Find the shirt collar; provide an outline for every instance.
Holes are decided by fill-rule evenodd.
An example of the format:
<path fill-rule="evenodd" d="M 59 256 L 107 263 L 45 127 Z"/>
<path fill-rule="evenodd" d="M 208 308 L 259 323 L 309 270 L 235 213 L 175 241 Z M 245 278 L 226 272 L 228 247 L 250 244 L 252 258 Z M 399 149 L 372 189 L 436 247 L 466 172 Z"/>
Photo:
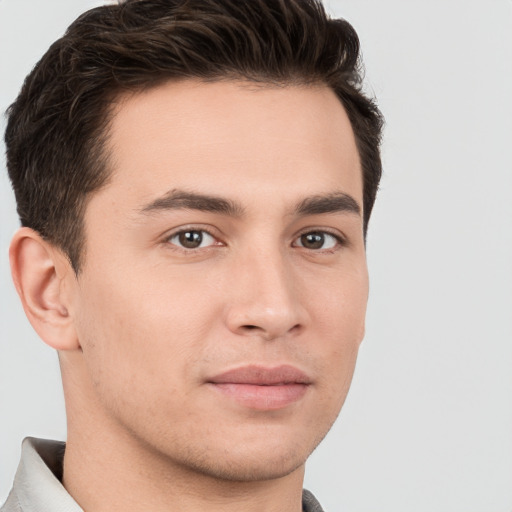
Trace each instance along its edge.
<path fill-rule="evenodd" d="M 66 491 L 59 479 L 62 474 L 62 464 L 65 444 L 61 442 L 32 438 L 28 437 L 23 442 L 21 460 L 14 481 L 13 490 L 9 499 L 16 499 L 24 512 L 83 512 L 83 510 Z"/>

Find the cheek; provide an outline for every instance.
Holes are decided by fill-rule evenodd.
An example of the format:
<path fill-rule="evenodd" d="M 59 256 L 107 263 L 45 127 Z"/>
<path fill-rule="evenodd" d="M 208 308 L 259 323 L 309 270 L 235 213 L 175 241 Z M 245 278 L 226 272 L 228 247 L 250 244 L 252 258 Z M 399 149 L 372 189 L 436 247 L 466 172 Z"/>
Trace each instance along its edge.
<path fill-rule="evenodd" d="M 218 314 L 215 309 L 216 305 L 204 288 L 198 294 L 198 288 L 190 285 L 190 280 L 183 280 L 178 276 L 148 268 L 131 268 L 124 273 L 122 265 L 95 269 L 94 275 L 85 275 L 77 307 L 77 330 L 86 361 L 94 382 L 115 386 L 122 390 L 124 386 L 143 388 L 161 385 L 171 386 L 181 378 L 201 355 L 204 343 Z"/>
<path fill-rule="evenodd" d="M 314 340 L 322 340 L 322 344 L 313 342 L 311 349 L 317 351 L 319 366 L 323 368 L 325 391 L 325 396 L 336 403 L 336 407 L 341 407 L 349 388 L 356 362 L 359 347 L 364 335 L 366 310 L 368 294 L 368 279 L 366 266 L 361 265 L 344 274 L 340 273 L 333 275 L 319 287 L 316 300 L 310 302 L 310 310 L 314 312 L 313 324 L 317 333 Z"/>
<path fill-rule="evenodd" d="M 339 347 L 360 343 L 364 334 L 365 319 L 368 296 L 368 277 L 366 265 L 362 263 L 357 265 L 349 266 L 345 269 L 327 274 L 317 283 L 315 293 L 309 294 L 310 298 L 309 307 L 314 316 L 313 322 L 322 331 L 325 338 L 333 340 L 334 346 Z"/>
<path fill-rule="evenodd" d="M 131 380 L 139 378 L 139 370 L 145 363 L 151 352 L 143 349 L 151 343 L 159 343 L 157 333 L 164 331 L 162 326 L 155 322 L 157 315 L 148 297 L 129 272 L 123 273 L 107 268 L 97 269 L 94 276 L 85 274 L 77 307 L 76 323 L 79 340 L 83 351 L 83 355 L 93 382 L 98 389 L 118 383 L 119 387 L 125 386 Z"/>

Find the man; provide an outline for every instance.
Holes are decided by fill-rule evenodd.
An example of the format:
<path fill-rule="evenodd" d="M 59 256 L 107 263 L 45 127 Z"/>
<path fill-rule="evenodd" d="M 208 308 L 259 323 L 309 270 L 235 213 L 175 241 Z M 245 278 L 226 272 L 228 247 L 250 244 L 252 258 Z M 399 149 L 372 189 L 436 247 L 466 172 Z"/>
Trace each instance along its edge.
<path fill-rule="evenodd" d="M 27 79 L 16 102 L 10 107 L 6 139 L 8 171 L 15 191 L 22 227 L 13 238 L 10 255 L 13 278 L 30 323 L 45 342 L 58 351 L 66 401 L 68 443 L 26 439 L 14 487 L 2 511 L 200 511 L 320 511 L 320 504 L 302 487 L 305 461 L 331 427 L 347 394 L 363 332 L 368 286 L 364 239 L 381 173 L 379 145 L 382 120 L 376 106 L 360 92 L 357 35 L 346 21 L 329 19 L 315 0 L 188 0 L 130 0 L 84 13 L 48 51 Z"/>

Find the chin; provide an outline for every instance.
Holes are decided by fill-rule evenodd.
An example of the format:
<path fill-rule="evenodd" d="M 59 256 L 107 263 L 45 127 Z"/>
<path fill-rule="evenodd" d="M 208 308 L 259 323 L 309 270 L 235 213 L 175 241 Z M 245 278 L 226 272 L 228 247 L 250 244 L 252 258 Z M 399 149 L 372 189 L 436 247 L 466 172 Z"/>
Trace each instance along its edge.
<path fill-rule="evenodd" d="M 267 432 L 267 436 L 260 436 L 251 440 L 232 437 L 228 445 L 220 440 L 186 450 L 181 449 L 181 453 L 168 454 L 167 457 L 194 472 L 214 479 L 235 482 L 252 482 L 279 479 L 303 469 L 306 460 L 323 438 L 327 432 L 310 438 L 293 439 L 293 433 L 288 437 L 282 432 Z"/>
<path fill-rule="evenodd" d="M 215 479 L 236 482 L 253 482 L 271 480 L 282 478 L 298 470 L 304 466 L 307 456 L 301 455 L 296 453 L 277 454 L 266 455 L 262 454 L 257 457 L 235 456 L 228 454 L 223 458 L 217 458 L 213 461 L 208 457 L 201 460 L 189 461 L 189 467 L 196 472 Z"/>

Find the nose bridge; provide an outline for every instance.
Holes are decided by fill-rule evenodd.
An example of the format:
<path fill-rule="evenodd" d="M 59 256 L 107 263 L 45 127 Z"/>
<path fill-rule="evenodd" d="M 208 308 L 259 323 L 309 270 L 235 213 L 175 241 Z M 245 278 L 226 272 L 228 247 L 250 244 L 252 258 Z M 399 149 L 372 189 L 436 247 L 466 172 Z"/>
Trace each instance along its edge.
<path fill-rule="evenodd" d="M 303 325 L 304 321 L 304 313 L 297 293 L 291 265 L 285 254 L 277 248 L 259 248 L 255 249 L 243 259 L 234 275 L 236 294 L 230 308 L 229 316 L 230 328 L 239 333 L 246 333 L 257 334 L 268 339 L 279 337 Z"/>

